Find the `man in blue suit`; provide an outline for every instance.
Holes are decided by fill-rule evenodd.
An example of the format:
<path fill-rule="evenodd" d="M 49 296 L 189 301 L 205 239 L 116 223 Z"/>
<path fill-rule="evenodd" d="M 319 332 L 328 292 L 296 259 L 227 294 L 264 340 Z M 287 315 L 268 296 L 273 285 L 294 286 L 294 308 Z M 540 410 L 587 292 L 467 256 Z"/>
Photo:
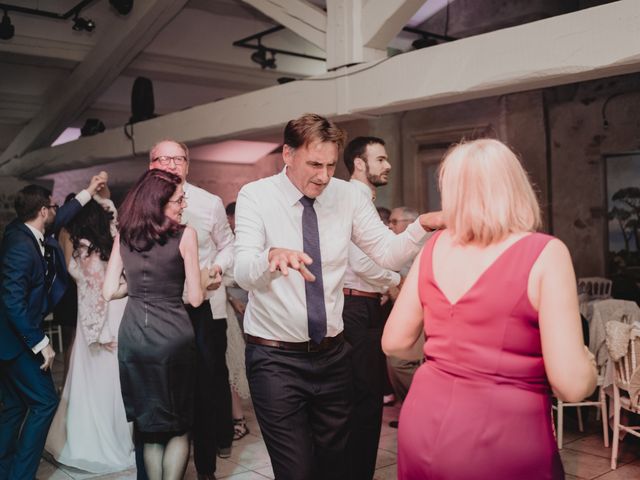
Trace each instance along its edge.
<path fill-rule="evenodd" d="M 0 480 L 34 479 L 49 427 L 57 406 L 58 400 L 50 371 L 55 353 L 42 328 L 43 319 L 61 297 L 66 287 L 67 275 L 62 251 L 52 235 L 69 222 L 104 184 L 104 176 L 94 176 L 88 188 L 80 192 L 76 198 L 59 209 L 52 203 L 50 190 L 37 185 L 29 185 L 17 193 L 15 200 L 17 219 L 7 226 L 0 251 L 0 396 L 3 405 L 0 410 Z"/>

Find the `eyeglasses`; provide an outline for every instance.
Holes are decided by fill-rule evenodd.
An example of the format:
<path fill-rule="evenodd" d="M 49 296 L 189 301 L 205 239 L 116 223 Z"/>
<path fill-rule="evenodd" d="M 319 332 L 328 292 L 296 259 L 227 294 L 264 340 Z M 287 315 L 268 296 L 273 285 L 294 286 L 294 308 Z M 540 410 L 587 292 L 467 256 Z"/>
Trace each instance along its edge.
<path fill-rule="evenodd" d="M 153 158 L 151 162 L 157 162 L 164 166 L 169 165 L 173 161 L 176 166 L 181 166 L 187 162 L 187 157 L 183 155 L 179 156 L 161 156 Z"/>
<path fill-rule="evenodd" d="M 50 209 L 54 209 L 54 211 L 57 211 L 59 209 L 59 205 L 55 204 L 51 205 L 46 205 L 45 208 Z"/>
<path fill-rule="evenodd" d="M 413 220 L 407 219 L 390 219 L 389 222 L 389 224 L 396 225 L 401 222 L 410 222 Z"/>
<path fill-rule="evenodd" d="M 168 202 L 173 203 L 175 203 L 181 205 L 185 204 L 187 199 L 186 194 L 182 194 L 178 199 L 172 200 L 168 200 Z"/>

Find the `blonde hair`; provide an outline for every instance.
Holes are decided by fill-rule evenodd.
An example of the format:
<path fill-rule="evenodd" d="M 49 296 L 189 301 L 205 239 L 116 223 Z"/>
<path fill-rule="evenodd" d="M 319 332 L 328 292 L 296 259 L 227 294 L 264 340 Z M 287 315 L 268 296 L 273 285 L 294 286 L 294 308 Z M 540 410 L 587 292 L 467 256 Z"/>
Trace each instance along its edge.
<path fill-rule="evenodd" d="M 514 153 L 500 141 L 493 139 L 480 139 L 455 145 L 446 154 L 440 167 L 439 180 L 444 220 L 455 241 L 462 244 L 475 243 L 485 246 L 503 239 L 510 233 L 517 232 L 535 231 L 542 224 L 539 204 L 527 174 Z"/>

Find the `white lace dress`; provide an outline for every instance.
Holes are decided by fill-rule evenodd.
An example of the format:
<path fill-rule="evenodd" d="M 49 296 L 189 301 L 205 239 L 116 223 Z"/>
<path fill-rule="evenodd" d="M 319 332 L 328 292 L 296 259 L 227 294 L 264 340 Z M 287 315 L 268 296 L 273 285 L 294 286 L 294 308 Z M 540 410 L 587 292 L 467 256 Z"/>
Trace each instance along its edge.
<path fill-rule="evenodd" d="M 46 449 L 59 463 L 94 473 L 106 473 L 124 470 L 134 466 L 135 462 L 131 431 L 131 425 L 127 423 L 120 387 L 117 351 L 110 352 L 99 344 L 118 340 L 118 330 L 127 299 L 105 302 L 101 295 L 107 263 L 101 260 L 97 251 L 88 256 L 87 242 L 83 241 L 79 249 L 75 251 L 69 266 L 69 271 L 78 285 L 78 313 L 77 330 L 70 361 L 70 367 L 60 403 L 47 438 Z"/>

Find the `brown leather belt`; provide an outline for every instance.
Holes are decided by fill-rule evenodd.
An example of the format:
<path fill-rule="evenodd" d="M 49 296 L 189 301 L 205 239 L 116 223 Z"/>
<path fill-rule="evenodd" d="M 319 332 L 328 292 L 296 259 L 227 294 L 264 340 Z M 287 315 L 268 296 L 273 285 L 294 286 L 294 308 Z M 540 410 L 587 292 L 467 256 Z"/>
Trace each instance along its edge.
<path fill-rule="evenodd" d="M 354 289 L 347 288 L 343 288 L 343 291 L 344 295 L 349 296 L 364 297 L 378 299 L 382 298 L 380 293 L 371 292 L 367 292 Z"/>
<path fill-rule="evenodd" d="M 245 339 L 247 343 L 271 347 L 286 350 L 312 352 L 318 352 L 327 350 L 338 344 L 343 342 L 343 334 L 342 332 L 334 337 L 325 337 L 318 345 L 311 341 L 303 342 L 288 342 L 276 340 L 265 339 L 260 337 L 256 337 L 249 334 L 245 334 Z"/>

